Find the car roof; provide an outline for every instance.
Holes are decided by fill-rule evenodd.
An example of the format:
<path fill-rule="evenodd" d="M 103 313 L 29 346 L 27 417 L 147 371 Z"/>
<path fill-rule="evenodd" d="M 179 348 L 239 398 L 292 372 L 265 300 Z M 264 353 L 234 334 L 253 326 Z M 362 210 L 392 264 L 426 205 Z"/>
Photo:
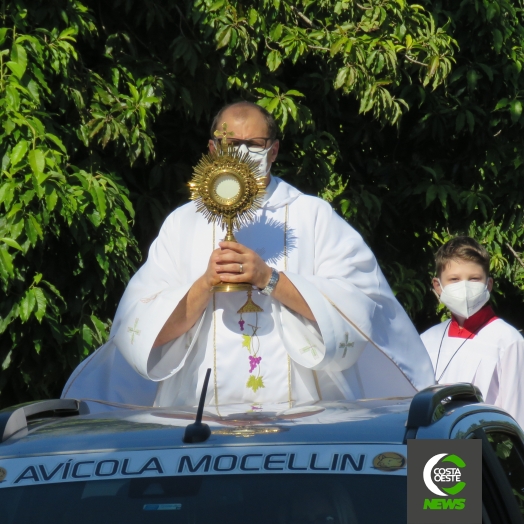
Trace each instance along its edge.
<path fill-rule="evenodd" d="M 209 407 L 204 409 L 203 421 L 211 427 L 211 436 L 202 446 L 219 446 L 268 444 L 389 443 L 402 443 L 405 433 L 405 426 L 412 398 L 390 398 L 356 401 L 318 402 L 290 408 L 286 404 L 269 411 L 254 411 L 250 405 L 222 406 L 217 414 L 216 408 Z M 0 458 L 39 454 L 99 451 L 113 449 L 124 450 L 172 448 L 185 446 L 182 440 L 186 426 L 195 420 L 196 408 L 163 408 L 125 407 L 93 401 L 87 401 L 90 413 L 71 417 L 36 420 L 28 424 L 27 429 L 19 431 L 0 445 Z"/>
<path fill-rule="evenodd" d="M 379 444 L 405 445 L 410 438 L 440 438 L 450 438 L 452 428 L 462 417 L 480 412 L 487 421 L 498 411 L 511 422 L 511 418 L 498 408 L 484 404 L 479 390 L 473 384 L 432 385 L 412 397 L 385 398 L 350 401 L 326 401 L 295 405 L 286 403 L 264 406 L 263 410 L 257 405 L 206 406 L 203 410 L 203 423 L 208 425 L 211 431 L 203 440 L 194 439 L 188 441 L 185 436 L 186 426 L 195 423 L 197 407 L 145 407 L 113 404 L 94 400 L 59 399 L 32 403 L 0 411 L 0 458 L 91 452 L 166 449 L 193 447 L 247 446 L 260 445 Z"/>

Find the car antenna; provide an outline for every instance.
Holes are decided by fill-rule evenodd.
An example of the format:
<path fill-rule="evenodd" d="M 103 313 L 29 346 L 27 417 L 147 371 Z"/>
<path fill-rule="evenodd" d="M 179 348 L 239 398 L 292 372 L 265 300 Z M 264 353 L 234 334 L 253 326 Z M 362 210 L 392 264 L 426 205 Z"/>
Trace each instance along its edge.
<path fill-rule="evenodd" d="M 204 405 L 211 371 L 211 368 L 208 368 L 206 373 L 199 403 L 195 422 L 186 427 L 183 439 L 183 443 L 198 443 L 206 441 L 211 436 L 211 431 L 208 425 L 201 422 L 202 418 Z"/>

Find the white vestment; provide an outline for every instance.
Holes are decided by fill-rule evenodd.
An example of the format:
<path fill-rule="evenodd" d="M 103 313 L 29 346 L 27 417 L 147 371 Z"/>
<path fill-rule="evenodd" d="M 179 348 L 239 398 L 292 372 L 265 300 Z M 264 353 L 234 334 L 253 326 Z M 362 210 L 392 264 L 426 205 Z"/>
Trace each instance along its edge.
<path fill-rule="evenodd" d="M 469 331 L 461 336 L 450 336 L 450 321 L 446 321 L 431 328 L 421 335 L 435 370 L 435 379 L 439 383 L 471 382 L 479 388 L 486 403 L 501 407 L 510 413 L 523 428 L 524 426 L 524 339 L 518 331 L 501 319 L 496 318 L 488 323 L 471 337 Z M 481 314 L 482 310 L 475 315 Z"/>
<path fill-rule="evenodd" d="M 190 331 L 163 346 L 152 349 L 153 343 L 167 319 L 193 283 L 206 271 L 209 258 L 224 234 L 219 227 L 207 221 L 192 202 L 177 209 L 167 218 L 150 249 L 148 260 L 131 280 L 119 305 L 108 342 L 79 366 L 66 385 L 63 396 L 162 406 L 177 405 L 195 405 L 198 401 L 207 367 L 213 370 L 206 400 L 208 404 L 250 403 L 254 410 L 276 403 L 411 395 L 434 382 L 431 363 L 414 327 L 391 291 L 373 255 L 358 233 L 334 212 L 329 204 L 316 197 L 307 196 L 278 178 L 272 177 L 263 204 L 254 221 L 235 233 L 237 240 L 258 253 L 268 264 L 285 273 L 307 302 L 317 322 L 311 322 L 254 289 L 253 301 L 264 309 L 262 313 L 237 313 L 247 299 L 246 292 L 216 293 L 201 317 Z"/>

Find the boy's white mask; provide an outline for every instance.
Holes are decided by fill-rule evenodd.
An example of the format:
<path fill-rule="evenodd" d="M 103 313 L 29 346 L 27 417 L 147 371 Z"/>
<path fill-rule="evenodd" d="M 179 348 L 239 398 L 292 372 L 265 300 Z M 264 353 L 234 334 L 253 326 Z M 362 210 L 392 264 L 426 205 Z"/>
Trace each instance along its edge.
<path fill-rule="evenodd" d="M 472 282 L 465 280 L 450 284 L 444 287 L 439 280 L 442 290 L 440 297 L 440 301 L 453 313 L 457 316 L 466 319 L 470 317 L 480 310 L 489 299 L 490 294 L 487 288 L 487 284 L 483 282 Z"/>
<path fill-rule="evenodd" d="M 250 160 L 258 163 L 259 176 L 266 176 L 269 170 L 268 163 L 268 154 L 272 146 L 258 153 L 249 151 L 245 144 L 241 144 L 238 148 L 238 152 L 245 154 L 247 153 Z"/>

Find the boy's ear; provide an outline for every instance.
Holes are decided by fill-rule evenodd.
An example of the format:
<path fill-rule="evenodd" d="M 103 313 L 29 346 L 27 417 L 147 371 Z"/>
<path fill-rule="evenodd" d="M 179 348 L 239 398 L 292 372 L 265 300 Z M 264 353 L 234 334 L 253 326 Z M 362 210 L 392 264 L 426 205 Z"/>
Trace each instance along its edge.
<path fill-rule="evenodd" d="M 488 277 L 487 284 L 486 283 L 488 292 L 491 292 L 493 287 L 494 282 L 492 277 Z"/>
<path fill-rule="evenodd" d="M 442 288 L 440 284 L 439 279 L 436 277 L 435 276 L 432 280 L 433 289 L 439 298 L 442 292 Z"/>

